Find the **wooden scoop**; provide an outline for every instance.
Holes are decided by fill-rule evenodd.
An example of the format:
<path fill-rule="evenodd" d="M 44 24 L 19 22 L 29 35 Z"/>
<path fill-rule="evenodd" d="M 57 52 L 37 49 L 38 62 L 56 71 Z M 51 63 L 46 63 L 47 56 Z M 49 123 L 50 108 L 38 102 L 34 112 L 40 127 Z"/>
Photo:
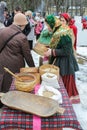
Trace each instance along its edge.
<path fill-rule="evenodd" d="M 12 75 L 13 76 L 20 81 L 24 81 L 22 79 L 9 70 L 8 68 L 4 67 L 5 71 L 6 71 Z"/>

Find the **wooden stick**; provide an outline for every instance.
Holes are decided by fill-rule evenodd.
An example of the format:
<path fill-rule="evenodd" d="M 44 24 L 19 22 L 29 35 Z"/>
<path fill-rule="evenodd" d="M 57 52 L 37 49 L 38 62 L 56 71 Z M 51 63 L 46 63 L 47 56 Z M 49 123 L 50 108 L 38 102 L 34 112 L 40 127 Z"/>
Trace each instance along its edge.
<path fill-rule="evenodd" d="M 22 81 L 22 79 L 20 78 L 8 69 L 9 68 L 4 67 L 5 71 L 6 71 L 16 78 L 18 78 L 18 80 Z"/>

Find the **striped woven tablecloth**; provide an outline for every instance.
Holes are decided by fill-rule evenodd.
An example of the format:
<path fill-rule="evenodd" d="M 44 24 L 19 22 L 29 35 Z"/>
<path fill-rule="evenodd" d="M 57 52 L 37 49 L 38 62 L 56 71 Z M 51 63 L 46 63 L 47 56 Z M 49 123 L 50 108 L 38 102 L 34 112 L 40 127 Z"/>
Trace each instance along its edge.
<path fill-rule="evenodd" d="M 78 121 L 75 113 L 73 108 L 66 91 L 61 79 L 60 77 L 59 81 L 60 89 L 59 89 L 62 95 L 63 101 L 62 105 L 61 106 L 65 108 L 65 110 L 64 114 L 60 115 L 62 114 L 55 114 L 52 116 L 44 118 L 40 118 L 39 116 L 39 122 L 35 123 L 35 125 L 39 126 L 41 127 L 36 130 L 58 130 L 58 128 L 72 128 L 76 130 L 82 130 L 82 129 Z M 0 116 L 0 130 L 11 130 L 9 129 L 14 130 L 12 129 L 19 130 L 35 130 L 34 128 L 34 122 L 33 120 L 35 115 L 30 114 L 17 110 L 11 109 L 5 106 L 4 106 L 2 110 L 2 112 Z M 11 86 L 11 90 L 14 90 L 15 89 L 14 82 L 12 82 Z"/>

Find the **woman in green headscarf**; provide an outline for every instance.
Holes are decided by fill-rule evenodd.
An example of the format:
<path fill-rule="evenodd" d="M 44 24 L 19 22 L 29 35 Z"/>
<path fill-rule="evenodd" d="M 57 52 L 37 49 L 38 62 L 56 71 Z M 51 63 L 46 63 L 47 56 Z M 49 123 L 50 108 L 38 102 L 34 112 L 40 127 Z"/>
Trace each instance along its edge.
<path fill-rule="evenodd" d="M 60 21 L 59 19 L 52 15 L 48 15 L 45 19 L 46 24 L 49 30 L 50 29 L 53 33 L 52 38 L 50 44 L 50 48 L 46 53 L 45 51 L 44 56 L 50 57 L 50 64 L 52 64 L 55 59 L 55 63 L 54 64 L 60 68 L 60 74 L 62 78 L 63 82 L 69 96 L 70 97 L 74 96 L 78 96 L 78 92 L 76 87 L 75 78 L 75 71 L 79 70 L 78 65 L 73 52 L 72 43 L 72 38 L 71 38 L 72 36 L 70 28 L 66 25 L 63 26 Z"/>

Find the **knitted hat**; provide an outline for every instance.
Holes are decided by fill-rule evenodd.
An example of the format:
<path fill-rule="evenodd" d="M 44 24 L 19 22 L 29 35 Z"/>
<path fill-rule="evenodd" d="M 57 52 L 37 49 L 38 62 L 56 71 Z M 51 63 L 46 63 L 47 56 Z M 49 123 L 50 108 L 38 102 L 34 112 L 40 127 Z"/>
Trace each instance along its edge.
<path fill-rule="evenodd" d="M 61 12 L 60 17 L 64 17 L 64 19 L 68 22 L 69 22 L 71 18 L 69 14 L 67 13 L 62 13 Z"/>
<path fill-rule="evenodd" d="M 28 22 L 25 15 L 21 13 L 17 13 L 14 17 L 14 19 L 13 24 L 18 25 L 27 25 L 28 23 Z"/>
<path fill-rule="evenodd" d="M 48 15 L 45 19 L 45 20 L 53 30 L 54 27 L 55 25 L 55 17 L 51 14 L 52 15 Z"/>

